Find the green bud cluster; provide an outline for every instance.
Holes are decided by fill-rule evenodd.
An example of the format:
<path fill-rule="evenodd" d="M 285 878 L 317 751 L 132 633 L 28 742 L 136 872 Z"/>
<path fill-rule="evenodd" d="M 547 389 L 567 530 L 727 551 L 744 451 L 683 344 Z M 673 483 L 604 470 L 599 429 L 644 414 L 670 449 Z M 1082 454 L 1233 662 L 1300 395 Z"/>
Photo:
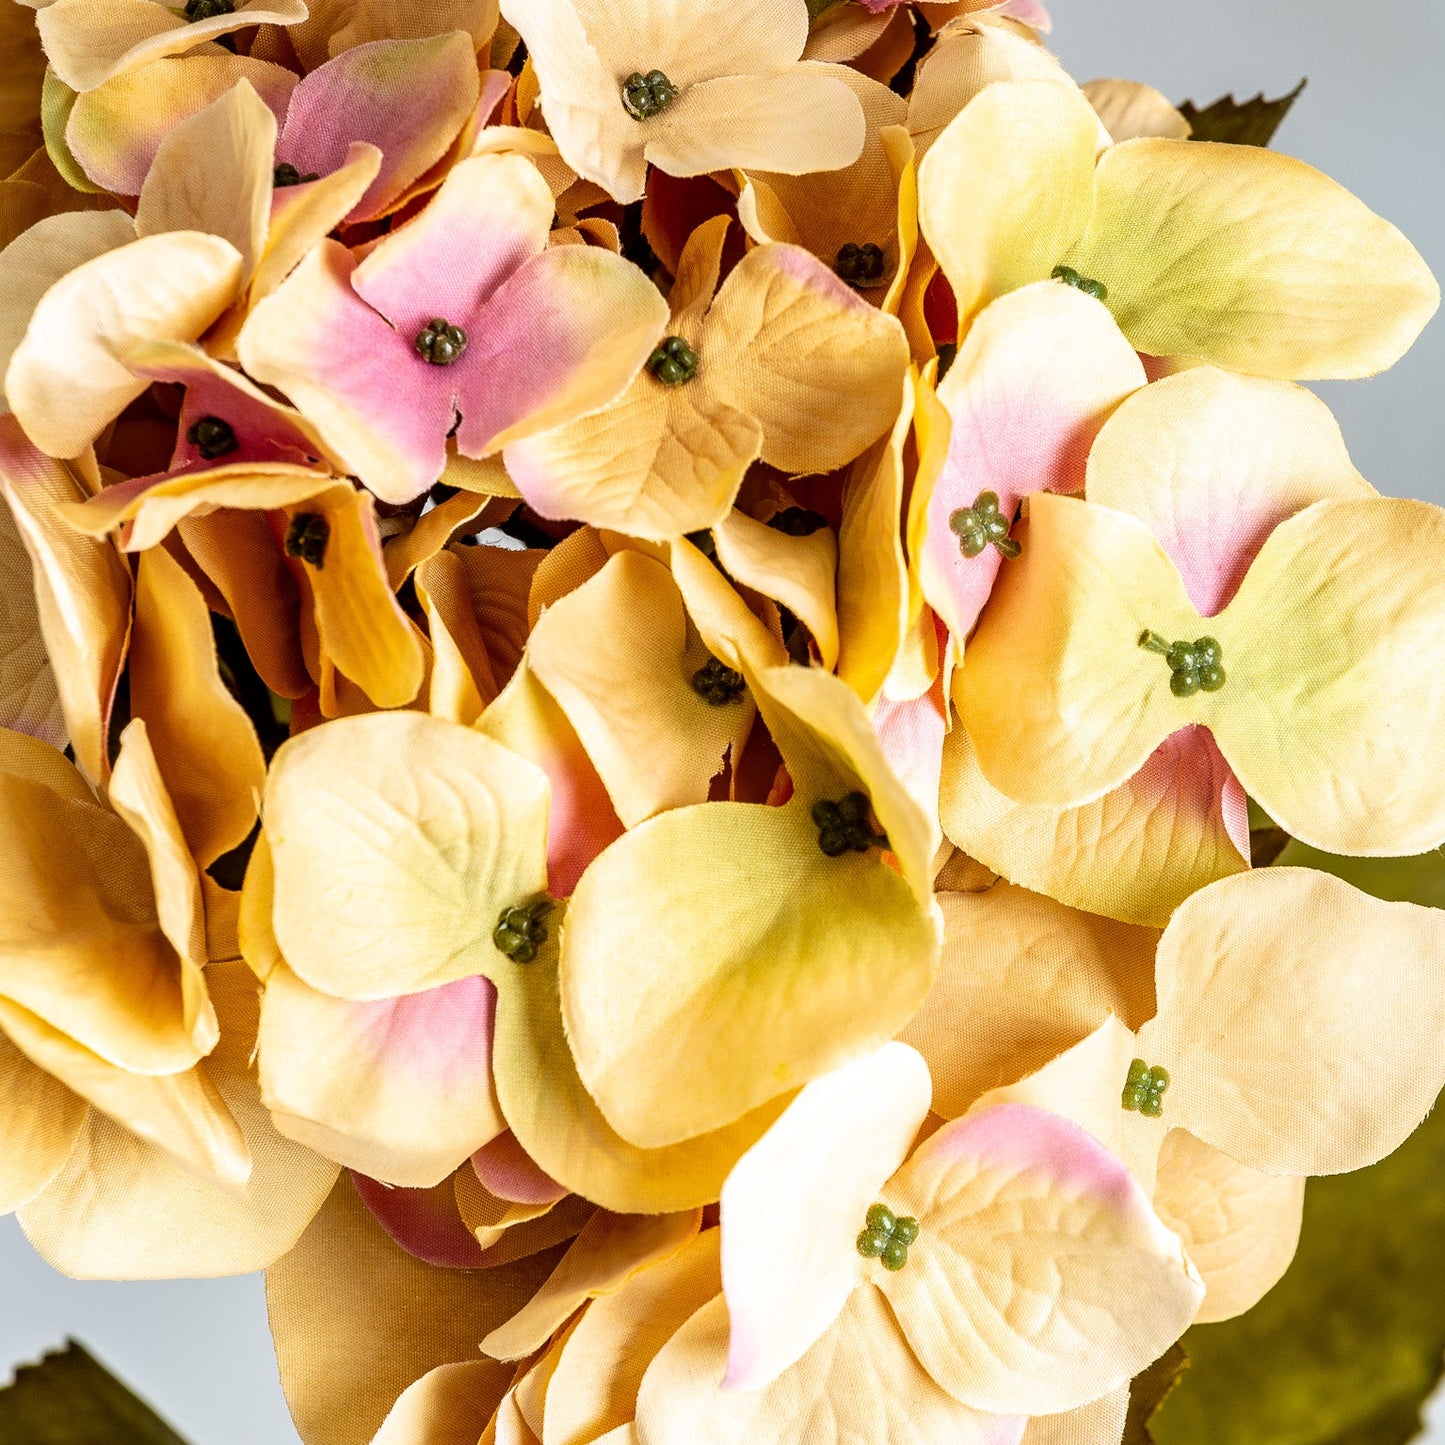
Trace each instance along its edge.
<path fill-rule="evenodd" d="M 224 15 L 232 14 L 235 10 L 234 0 L 187 0 L 184 12 L 187 21 L 193 23 Z"/>
<path fill-rule="evenodd" d="M 223 419 L 213 416 L 207 416 L 197 420 L 187 429 L 186 436 L 191 445 L 195 446 L 204 460 L 212 461 L 236 451 L 239 445 L 234 429 Z"/>
<path fill-rule="evenodd" d="M 679 96 L 679 90 L 660 69 L 644 74 L 635 71 L 624 80 L 621 95 L 624 108 L 633 119 L 640 122 L 660 114 L 673 104 Z"/>
<path fill-rule="evenodd" d="M 888 268 L 884 250 L 874 243 L 857 244 L 850 242 L 842 246 L 837 253 L 834 264 L 835 273 L 849 285 L 861 289 L 877 286 L 885 280 Z"/>
<path fill-rule="evenodd" d="M 275 188 L 286 188 L 305 183 L 313 182 L 319 179 L 319 173 L 301 173 L 293 164 L 283 162 L 274 166 L 273 175 L 273 184 Z"/>
<path fill-rule="evenodd" d="M 1167 1070 L 1159 1066 L 1149 1067 L 1143 1059 L 1136 1058 L 1131 1062 L 1122 1095 L 1122 1105 L 1125 1110 L 1138 1112 L 1153 1119 L 1161 1116 L 1163 1109 L 1163 1096 L 1170 1083 L 1170 1076 Z"/>
<path fill-rule="evenodd" d="M 694 673 L 691 680 L 692 689 L 713 707 L 721 707 L 740 701 L 746 689 L 746 681 L 741 673 L 728 667 L 717 659 L 712 659 Z"/>
<path fill-rule="evenodd" d="M 920 1227 L 918 1220 L 912 1217 L 897 1217 L 884 1205 L 880 1203 L 872 1205 L 867 1213 L 865 1229 L 857 1236 L 856 1246 L 859 1254 L 867 1258 L 876 1258 L 890 1271 L 897 1272 L 907 1265 L 909 1247 L 919 1237 Z"/>
<path fill-rule="evenodd" d="M 971 507 L 955 510 L 949 518 L 949 527 L 959 538 L 960 550 L 966 558 L 978 557 L 991 544 L 1007 559 L 1016 559 L 1021 553 L 1021 545 L 1008 536 L 1011 522 L 1000 514 L 998 495 L 992 491 L 984 491 Z"/>
<path fill-rule="evenodd" d="M 493 932 L 493 941 L 498 950 L 517 963 L 530 963 L 536 958 L 539 948 L 546 943 L 548 936 L 545 919 L 554 906 L 550 899 L 543 898 L 525 905 L 511 907 L 503 911 Z"/>
<path fill-rule="evenodd" d="M 295 515 L 290 522 L 285 536 L 284 547 L 286 554 L 320 570 L 324 565 L 325 556 L 330 534 L 330 524 L 324 516 L 316 513 L 303 512 Z"/>
<path fill-rule="evenodd" d="M 871 806 L 868 796 L 860 791 L 853 791 L 837 802 L 822 800 L 816 803 L 811 810 L 811 817 L 819 832 L 818 842 L 821 851 L 830 858 L 840 857 L 849 851 L 864 853 L 875 846 L 887 848 L 887 835 L 874 833 L 870 819 Z"/>
<path fill-rule="evenodd" d="M 700 358 L 683 337 L 673 336 L 664 340 L 653 352 L 646 363 L 647 370 L 663 385 L 674 388 L 684 385 L 696 376 L 700 366 Z"/>
<path fill-rule="evenodd" d="M 468 345 L 468 338 L 466 332 L 442 318 L 434 318 L 418 335 L 415 342 L 415 349 L 428 363 L 439 366 L 449 365 L 457 361 Z"/>
<path fill-rule="evenodd" d="M 1058 280 L 1079 290 L 1101 302 L 1107 299 L 1108 289 L 1102 282 L 1083 276 L 1073 268 L 1061 265 L 1054 268 L 1051 274 L 1052 279 Z"/>
<path fill-rule="evenodd" d="M 1170 690 L 1177 697 L 1184 698 L 1201 691 L 1218 692 L 1225 684 L 1227 676 L 1222 666 L 1222 647 L 1216 639 L 1207 636 L 1191 642 L 1168 642 L 1153 631 L 1147 630 L 1139 636 L 1139 647 L 1163 655 L 1171 671 Z"/>

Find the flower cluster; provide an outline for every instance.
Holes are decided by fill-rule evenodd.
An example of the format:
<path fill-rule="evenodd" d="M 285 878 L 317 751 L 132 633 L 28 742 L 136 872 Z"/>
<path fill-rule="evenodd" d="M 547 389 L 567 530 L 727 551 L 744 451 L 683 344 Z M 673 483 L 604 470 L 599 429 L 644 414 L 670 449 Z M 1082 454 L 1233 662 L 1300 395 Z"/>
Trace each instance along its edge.
<path fill-rule="evenodd" d="M 1445 1085 L 1445 912 L 1372 898 L 1325 872 L 1273 865 L 1275 835 L 1355 858 L 1423 854 L 1445 840 L 1445 512 L 1376 493 L 1304 380 L 1369 376 L 1399 359 L 1437 308 L 1438 287 L 1405 237 L 1320 173 L 1257 145 L 1203 143 L 1156 90 L 1119 80 L 1078 87 L 1045 50 L 1042 5 L 882 0 L 192 0 L 0 0 L 5 66 L 0 205 L 0 552 L 9 582 L 0 616 L 0 1201 L 57 1269 L 85 1277 L 209 1276 L 265 1268 L 282 1379 L 306 1445 L 432 1445 L 458 1440 L 670 1445 L 1119 1440 L 1132 1381 L 1192 1324 L 1245 1312 L 1281 1277 L 1296 1247 L 1305 1177 L 1364 1168 L 1402 1143 Z"/>

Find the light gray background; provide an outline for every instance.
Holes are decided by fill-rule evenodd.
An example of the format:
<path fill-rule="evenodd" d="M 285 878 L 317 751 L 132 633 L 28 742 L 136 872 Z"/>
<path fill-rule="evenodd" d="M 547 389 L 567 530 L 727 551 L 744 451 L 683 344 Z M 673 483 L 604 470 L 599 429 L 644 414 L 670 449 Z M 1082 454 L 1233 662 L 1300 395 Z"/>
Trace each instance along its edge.
<path fill-rule="evenodd" d="M 1057 24 L 1052 44 L 1078 80 L 1112 75 L 1149 81 L 1173 98 L 1206 102 L 1225 92 L 1283 94 L 1307 73 L 1311 83 L 1275 145 L 1327 171 L 1409 234 L 1438 275 L 1445 275 L 1445 171 L 1441 157 L 1441 76 L 1445 71 L 1445 4 L 1434 0 L 1051 0 Z M 271 1354 L 260 1279 L 136 1285 L 82 1284 L 58 1278 L 33 1256 L 12 1220 L 0 1222 L 0 1372 L 74 1333 L 153 1401 L 195 1445 L 295 1445 Z M 1445 380 L 1445 324 L 1436 323 L 1401 365 L 1380 379 L 1319 388 L 1338 414 L 1358 467 L 1381 491 L 1445 503 L 1445 411 L 1439 396 Z"/>

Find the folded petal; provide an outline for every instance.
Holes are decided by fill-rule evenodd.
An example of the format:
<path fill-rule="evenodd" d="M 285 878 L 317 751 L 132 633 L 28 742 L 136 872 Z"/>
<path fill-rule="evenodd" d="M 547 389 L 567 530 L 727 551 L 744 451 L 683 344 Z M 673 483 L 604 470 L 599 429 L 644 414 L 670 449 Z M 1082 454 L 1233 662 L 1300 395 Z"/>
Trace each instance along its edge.
<path fill-rule="evenodd" d="M 394 1187 L 354 1170 L 349 1173 L 354 1188 L 376 1221 L 408 1254 L 440 1268 L 473 1269 L 482 1267 L 483 1251 L 462 1213 L 456 1187 L 461 1171 L 428 1188 Z"/>
<path fill-rule="evenodd" d="M 1035 491 L 1082 492 L 1086 465 L 1095 436 L 1121 401 L 1145 385 L 1144 368 L 1103 305 L 1071 286 L 1044 282 L 997 299 L 976 318 L 937 394 L 952 422 L 947 458 L 928 501 L 926 542 L 919 562 L 924 595 L 957 639 L 969 636 L 1005 559 L 993 544 L 970 556 L 952 525 L 955 516 L 969 513 L 985 493 L 993 493 L 1001 520 L 1011 521 L 1022 498 Z"/>
<path fill-rule="evenodd" d="M 0 1215 L 9 1214 L 42 1191 L 62 1168 L 84 1126 L 88 1110 L 87 1102 L 29 1059 L 4 1032 L 0 1030 L 0 1116 L 5 1120 L 0 1137 Z"/>
<path fill-rule="evenodd" d="M 952 287 L 957 304 L 961 334 L 991 299 L 1045 278 L 1084 232 L 1093 210 L 1095 154 L 1099 123 L 1087 101 L 1072 87 L 1041 80 L 1007 81 L 988 85 L 941 134 L 919 167 L 920 221 L 923 233 Z"/>
<path fill-rule="evenodd" d="M 655 1358 L 644 1377 L 637 1403 L 638 1436 L 645 1441 L 688 1440 L 700 1445 L 786 1445 L 799 1439 L 799 1421 L 820 1432 L 820 1439 L 885 1441 L 955 1441 L 962 1445 L 1019 1445 L 1026 1420 L 985 1415 L 950 1397 L 925 1373 L 894 1322 L 888 1303 L 872 1286 L 854 1291 L 836 1322 L 790 1370 L 761 1392 L 723 1391 L 719 1384 L 727 1354 L 729 1333 L 725 1301 L 719 1296 L 692 1316 Z"/>
<path fill-rule="evenodd" d="M 46 649 L 37 607 L 29 555 L 8 505 L 0 508 L 0 728 L 13 729 L 63 749 L 69 741 L 59 697 L 56 677 Z"/>
<path fill-rule="evenodd" d="M 1445 1005 L 1426 983 L 1445 933 L 1445 914 L 1413 904 L 1381 902 L 1329 875 L 1307 869 L 1270 868 L 1218 882 L 1182 904 L 1161 940 L 1157 962 L 1158 1016 L 1140 1030 L 1139 1055 L 1170 1072 L 1163 1117 L 1246 1165 L 1269 1173 L 1328 1174 L 1363 1168 L 1390 1153 L 1413 1131 L 1445 1084 L 1445 1063 L 1437 1046 Z"/>
<path fill-rule="evenodd" d="M 1082 89 L 1115 143 L 1146 137 L 1154 137 L 1181 140 L 1188 139 L 1191 133 L 1190 122 L 1156 89 L 1143 83 L 1117 79 L 1102 79 L 1086 83 Z"/>
<path fill-rule="evenodd" d="M 1020 1445 L 1121 1445 L 1128 1417 L 1131 1395 L 1129 1387 L 1121 1388 L 1071 1412 L 1033 1417 L 1028 1424 Z"/>
<path fill-rule="evenodd" d="M 1251 1309 L 1279 1281 L 1294 1257 L 1300 1234 L 1305 1190 L 1304 1178 L 1263 1174 L 1237 1162 L 1194 1137 L 1185 1129 L 1172 1129 L 1165 1139 L 1160 1155 L 1154 1202 L 1161 1219 L 1179 1235 L 1187 1254 L 1205 1282 L 1206 1296 L 1195 1323 L 1210 1323 L 1230 1319 Z"/>
<path fill-rule="evenodd" d="M 1095 212 L 1077 246 L 1058 258 L 1107 286 L 1110 307 L 1133 345 L 1152 356 L 1199 356 L 1236 371 L 1288 379 L 1355 378 L 1386 370 L 1407 351 L 1439 305 L 1439 288 L 1422 258 L 1405 237 L 1334 181 L 1298 160 L 1257 146 L 1203 145 L 1178 140 L 1139 139 L 1109 149 L 1099 161 Z"/>
<path fill-rule="evenodd" d="M 1370 856 L 1419 854 L 1445 840 L 1445 774 L 1420 763 L 1445 723 L 1445 690 L 1433 669 L 1420 663 L 1445 647 L 1445 577 L 1438 563 L 1445 545 L 1445 512 L 1426 503 L 1373 498 L 1319 502 L 1278 527 L 1270 536 L 1229 607 L 1210 623 L 1233 671 L 1208 723 L 1245 790 L 1292 836 L 1326 851 Z"/>
<path fill-rule="evenodd" d="M 530 1258 L 493 1271 L 442 1270 L 413 1258 L 391 1241 L 366 1210 L 347 1177 L 341 1178 L 294 1250 L 267 1270 L 267 1300 L 283 1387 L 298 1430 L 310 1445 L 368 1445 L 402 1393 L 440 1365 L 477 1361 L 477 1340 L 530 1297 L 550 1270 L 548 1257 Z"/>
<path fill-rule="evenodd" d="M 398 998 L 364 1002 L 334 998 L 309 987 L 283 966 L 268 976 L 258 1046 L 263 1097 L 281 1132 L 374 1179 L 416 1190 L 437 1185 L 504 1128 L 492 1084 L 491 1049 L 496 993 L 491 983 L 480 975 Z"/>
<path fill-rule="evenodd" d="M 729 1348 L 725 1390 L 762 1390 L 795 1364 L 832 1325 L 861 1279 L 857 1241 L 869 1208 L 906 1157 L 928 1112 L 931 1094 L 928 1068 L 921 1056 L 903 1045 L 893 1043 L 807 1085 L 731 1172 L 722 1192 L 722 1273 L 729 1318 Z"/>
<path fill-rule="evenodd" d="M 1277 526 L 1310 504 L 1331 497 L 1366 497 L 1375 493 L 1351 463 L 1338 425 L 1327 406 L 1306 389 L 1285 383 L 1238 376 L 1202 365 L 1158 382 L 1133 395 L 1104 425 L 1088 458 L 1087 494 L 1091 501 L 1131 513 L 1150 528 L 1180 573 L 1192 603 L 1202 617 L 1213 617 L 1232 599 L 1263 544 Z"/>
<path fill-rule="evenodd" d="M 762 425 L 762 459 L 787 472 L 826 472 L 847 463 L 891 429 L 901 407 L 909 354 L 906 339 L 896 319 L 871 307 L 811 254 L 795 246 L 770 245 L 755 249 L 738 264 L 717 296 L 700 335 L 699 354 L 718 395 Z M 838 397 L 847 396 L 847 407 L 840 411 Z"/>
<path fill-rule="evenodd" d="M 1193 724 L 1170 735 L 1127 781 L 1094 801 L 1078 807 L 1020 804 L 993 787 L 982 773 L 966 729 L 955 725 L 944 744 L 939 819 L 949 840 L 985 866 L 1013 882 L 1068 905 L 1129 923 L 1163 928 L 1175 908 L 1200 887 L 1249 867 L 1246 795 L 1207 729 Z"/>
<path fill-rule="evenodd" d="M 512 1202 L 541 1205 L 554 1203 L 566 1196 L 567 1190 L 544 1173 L 527 1154 L 511 1131 L 507 1130 L 476 1153 L 472 1159 L 473 1169 L 484 1188 L 497 1197 Z"/>
<path fill-rule="evenodd" d="M 213 964 L 207 974 L 222 1020 L 222 1042 L 204 1066 L 244 1135 L 254 1164 L 244 1191 L 227 1192 L 181 1168 L 160 1151 L 94 1112 L 74 1154 L 54 1183 L 19 1214 L 29 1240 L 51 1264 L 76 1278 L 203 1278 L 250 1272 L 264 1267 L 291 1248 L 327 1196 L 337 1167 L 274 1133 L 248 1066 L 254 1043 L 257 1009 L 254 979 L 241 963 Z"/>
<path fill-rule="evenodd" d="M 981 1410 L 1047 1413 L 1077 1408 L 1122 1385 L 1175 1341 L 1192 1320 L 1204 1293 L 1175 1236 L 1162 1224 L 1123 1164 L 1077 1126 L 1028 1105 L 1005 1105 L 968 1116 L 931 1136 L 883 1193 L 895 1215 L 916 1217 L 921 1229 L 903 1269 L 893 1273 L 877 1268 L 875 1277 L 913 1351 L 930 1375 L 955 1397 Z"/>
<path fill-rule="evenodd" d="M 4 385 L 10 405 L 33 442 L 54 457 L 75 457 L 148 385 L 129 371 L 122 358 L 143 340 L 194 341 L 221 313 L 235 296 L 243 274 L 242 257 L 228 241 L 188 230 L 146 237 L 84 263 L 50 288 L 36 307 L 25 336 L 11 358 Z M 63 348 L 53 345 L 56 335 L 66 338 Z"/>
<path fill-rule="evenodd" d="M 544 1285 L 517 1315 L 493 1331 L 482 1342 L 483 1351 L 501 1360 L 519 1360 L 542 1348 L 578 1309 L 592 1300 L 614 1294 L 634 1278 L 671 1259 L 696 1236 L 701 1217 L 700 1210 L 653 1216 L 624 1216 L 598 1211 L 577 1237 Z"/>
<path fill-rule="evenodd" d="M 416 713 L 390 713 L 337 720 L 294 738 L 276 755 L 267 784 L 263 813 L 275 867 L 275 932 L 287 962 L 303 981 L 343 998 L 382 999 L 496 971 L 506 960 L 490 936 L 502 910 L 530 901 L 545 890 L 546 777 L 523 759 L 477 732 Z"/>
<path fill-rule="evenodd" d="M 511 1380 L 511 1371 L 493 1361 L 470 1360 L 436 1366 L 401 1393 L 370 1445 L 475 1445 L 494 1415 Z"/>

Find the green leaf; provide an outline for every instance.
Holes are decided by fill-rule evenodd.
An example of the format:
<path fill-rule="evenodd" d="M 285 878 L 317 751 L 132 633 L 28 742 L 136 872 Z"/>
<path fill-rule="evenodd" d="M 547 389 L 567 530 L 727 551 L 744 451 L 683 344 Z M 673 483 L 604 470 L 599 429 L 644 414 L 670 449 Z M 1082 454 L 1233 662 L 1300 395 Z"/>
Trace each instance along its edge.
<path fill-rule="evenodd" d="M 1420 856 L 1400 858 L 1365 858 L 1341 857 L 1324 853 L 1292 839 L 1276 860 L 1279 866 L 1307 867 L 1331 873 L 1365 892 L 1387 901 L 1405 901 L 1445 909 L 1445 856 L 1439 849 Z"/>
<path fill-rule="evenodd" d="M 1201 109 L 1191 101 L 1183 101 L 1179 109 L 1191 126 L 1193 140 L 1222 142 L 1266 147 L 1307 84 L 1307 79 L 1303 79 L 1293 91 L 1274 100 L 1267 100 L 1262 92 L 1252 99 L 1241 102 L 1228 95 Z"/>
<path fill-rule="evenodd" d="M 1152 1421 L 1165 1400 L 1173 1393 L 1191 1362 L 1183 1346 L 1177 1343 L 1131 1382 L 1129 1403 L 1121 1445 L 1156 1445 L 1150 1428 Z"/>
<path fill-rule="evenodd" d="M 38 1364 L 18 1367 L 13 1384 L 0 1390 L 0 1445 L 186 1445 L 185 1440 L 102 1366 L 84 1347 L 71 1339 L 65 1349 L 46 1354 Z"/>
<path fill-rule="evenodd" d="M 844 0 L 806 0 L 810 21 L 815 21 L 826 12 L 834 8 Z"/>

